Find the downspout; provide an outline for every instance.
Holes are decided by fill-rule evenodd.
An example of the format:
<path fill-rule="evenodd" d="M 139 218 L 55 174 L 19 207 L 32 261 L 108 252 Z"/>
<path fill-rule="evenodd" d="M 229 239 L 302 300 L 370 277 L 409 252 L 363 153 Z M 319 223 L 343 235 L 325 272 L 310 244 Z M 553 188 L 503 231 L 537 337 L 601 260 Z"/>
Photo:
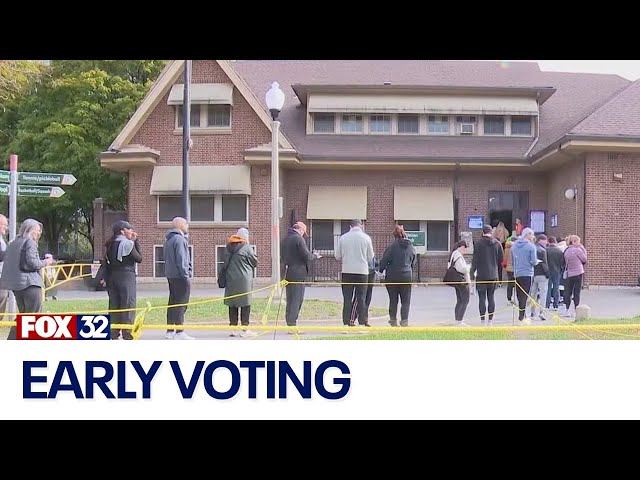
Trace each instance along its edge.
<path fill-rule="evenodd" d="M 582 214 L 583 220 L 583 225 L 582 238 L 585 245 L 588 245 L 586 235 L 586 217 L 586 185 L 587 163 L 587 154 L 584 154 L 583 161 L 583 179 L 582 192 L 583 210 Z M 583 288 L 589 288 L 589 280 L 588 275 L 584 275 L 584 283 Z"/>
<path fill-rule="evenodd" d="M 537 111 L 538 115 L 536 117 L 536 128 L 535 137 L 532 143 L 524 155 L 525 158 L 529 156 L 530 153 L 533 149 L 539 140 L 540 126 L 540 124 L 539 93 L 538 92 L 536 100 L 537 106 Z"/>

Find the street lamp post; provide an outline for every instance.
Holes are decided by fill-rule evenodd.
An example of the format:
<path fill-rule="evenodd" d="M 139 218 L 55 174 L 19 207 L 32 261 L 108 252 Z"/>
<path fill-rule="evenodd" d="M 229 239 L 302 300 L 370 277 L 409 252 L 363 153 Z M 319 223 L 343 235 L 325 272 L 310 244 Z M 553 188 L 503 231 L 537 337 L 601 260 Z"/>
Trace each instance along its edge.
<path fill-rule="evenodd" d="M 266 104 L 272 116 L 272 151 L 271 174 L 271 193 L 272 197 L 271 210 L 272 223 L 271 228 L 272 242 L 271 246 L 272 266 L 272 283 L 276 285 L 280 285 L 280 245 L 279 222 L 279 153 L 278 148 L 280 123 L 277 119 L 279 114 L 283 107 L 285 99 L 284 93 L 280 88 L 278 82 L 273 82 L 270 89 L 266 94 Z"/>

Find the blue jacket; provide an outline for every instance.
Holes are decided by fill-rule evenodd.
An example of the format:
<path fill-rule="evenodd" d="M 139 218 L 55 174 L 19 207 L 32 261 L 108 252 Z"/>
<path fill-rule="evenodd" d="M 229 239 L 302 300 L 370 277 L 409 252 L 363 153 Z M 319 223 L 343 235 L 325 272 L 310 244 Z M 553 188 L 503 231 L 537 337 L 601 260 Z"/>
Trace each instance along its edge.
<path fill-rule="evenodd" d="M 519 238 L 511 247 L 512 264 L 515 278 L 520 277 L 534 277 L 534 268 L 537 262 L 537 254 L 535 245 L 529 241 L 523 238 Z"/>

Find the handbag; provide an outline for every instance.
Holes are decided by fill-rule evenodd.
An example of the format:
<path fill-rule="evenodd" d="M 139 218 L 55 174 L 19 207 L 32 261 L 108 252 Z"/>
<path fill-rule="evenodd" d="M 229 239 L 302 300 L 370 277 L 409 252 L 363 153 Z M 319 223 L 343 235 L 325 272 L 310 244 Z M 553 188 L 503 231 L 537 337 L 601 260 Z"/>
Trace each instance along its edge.
<path fill-rule="evenodd" d="M 453 254 L 451 255 L 449 267 L 447 269 L 443 278 L 443 282 L 447 284 L 452 287 L 456 287 L 459 283 L 464 281 L 464 275 L 455 269 L 455 263 L 453 260 Z"/>
<path fill-rule="evenodd" d="M 217 280 L 218 286 L 220 288 L 226 288 L 227 284 L 227 280 L 226 275 L 229 264 L 230 266 L 231 259 L 235 254 L 236 253 L 231 253 L 226 261 L 220 270 Z"/>

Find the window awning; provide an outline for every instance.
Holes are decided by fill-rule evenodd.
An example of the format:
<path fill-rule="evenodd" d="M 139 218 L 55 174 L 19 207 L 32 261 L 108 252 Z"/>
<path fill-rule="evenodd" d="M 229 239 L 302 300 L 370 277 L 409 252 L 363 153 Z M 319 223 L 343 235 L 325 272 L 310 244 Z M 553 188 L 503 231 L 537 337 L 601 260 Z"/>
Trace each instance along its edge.
<path fill-rule="evenodd" d="M 366 219 L 367 211 L 367 186 L 309 186 L 307 210 L 307 218 L 313 220 L 321 220 L 319 219 L 332 220 Z"/>
<path fill-rule="evenodd" d="M 189 166 L 189 189 L 192 194 L 234 194 L 251 195 L 251 167 L 241 165 L 239 166 Z M 156 166 L 153 170 L 150 192 L 151 195 L 165 195 L 182 194 L 182 166 Z"/>
<path fill-rule="evenodd" d="M 221 84 L 191 84 L 191 88 L 190 95 L 192 104 L 216 104 L 233 105 L 233 84 Z M 184 98 L 184 84 L 175 84 L 171 89 L 167 103 L 170 105 L 182 105 Z"/>
<path fill-rule="evenodd" d="M 515 115 L 538 116 L 538 106 L 535 98 L 521 97 L 513 97 L 454 95 L 427 96 L 423 95 L 372 95 L 318 94 L 311 94 L 308 101 L 308 112 L 342 112 L 365 113 L 422 113 L 445 114 L 462 114 Z"/>
<path fill-rule="evenodd" d="M 447 187 L 394 187 L 394 220 L 419 220 L 442 221 L 454 221 L 453 196 L 453 192 L 451 188 Z"/>

